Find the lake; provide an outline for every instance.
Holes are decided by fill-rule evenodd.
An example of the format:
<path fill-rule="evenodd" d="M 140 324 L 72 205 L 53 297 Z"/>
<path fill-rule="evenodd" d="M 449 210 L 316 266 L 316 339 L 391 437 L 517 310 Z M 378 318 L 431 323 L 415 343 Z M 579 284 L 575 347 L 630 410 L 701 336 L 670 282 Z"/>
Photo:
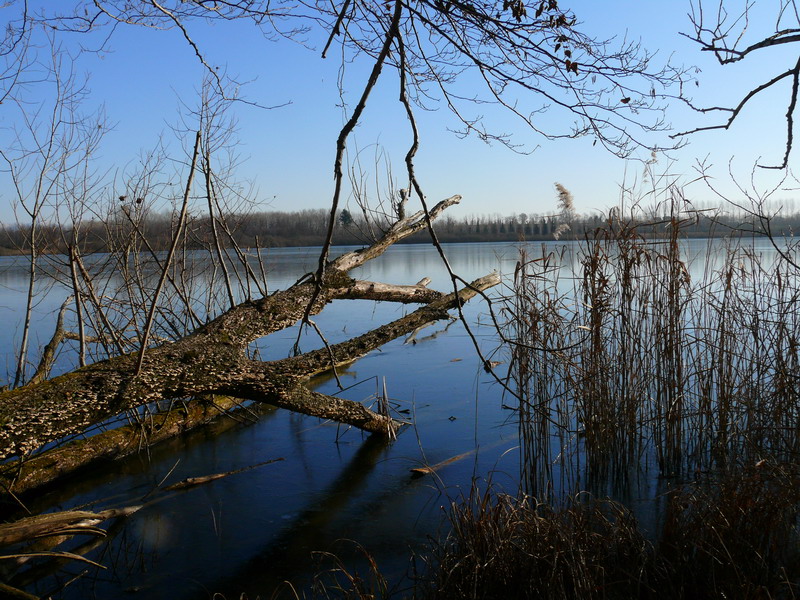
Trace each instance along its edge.
<path fill-rule="evenodd" d="M 100 570 L 75 561 L 25 589 L 43 596 L 69 582 L 57 598 L 208 598 L 218 593 L 230 598 L 268 596 L 285 580 L 306 586 L 312 573 L 333 564 L 315 552 L 333 552 L 348 565 L 365 566 L 359 545 L 372 555 L 390 580 L 404 586 L 411 553 L 422 549 L 443 530 L 448 504 L 467 493 L 475 480 L 515 494 L 519 488 L 519 440 L 516 413 L 506 407 L 502 386 L 484 370 L 462 322 L 439 322 L 419 332 L 412 344 L 398 339 L 353 364 L 340 374 L 347 398 L 367 401 L 385 386 L 397 416 L 413 422 L 392 442 L 369 438 L 358 431 L 281 410 L 265 409 L 254 425 L 222 423 L 157 446 L 146 453 L 73 479 L 28 504 L 34 512 L 87 506 L 99 509 L 136 504 L 155 488 L 187 478 L 241 469 L 267 461 L 275 462 L 166 497 L 134 514 L 88 557 L 107 567 Z M 427 275 L 434 289 L 451 291 L 450 279 L 435 249 L 426 245 L 398 245 L 352 274 L 357 278 L 411 285 Z M 404 306 L 363 301 L 335 301 L 314 319 L 331 343 L 346 340 L 414 309 Z M 19 331 L 14 325 L 22 314 L 26 277 L 23 258 L 0 257 L 0 314 L 7 325 L 0 332 L 5 370 L 12 374 Z M 506 279 L 512 275 L 518 258 L 518 244 L 446 244 L 447 254 L 454 271 L 468 281 L 497 269 Z M 286 287 L 315 267 L 317 248 L 271 249 L 266 257 L 270 290 Z M 496 374 L 505 376 L 509 358 L 492 325 L 486 301 L 476 297 L 463 310 L 485 356 L 500 362 Z M 37 304 L 32 345 L 44 345 L 52 332 L 56 311 L 69 291 L 56 288 Z M 257 347 L 263 359 L 287 357 L 298 334 L 294 327 L 263 339 Z M 410 469 L 465 455 L 429 476 L 413 477 Z M 709 242 L 700 240 L 687 243 L 687 254 L 703 257 Z M 337 393 L 336 381 L 322 376 L 314 382 L 320 392 Z M 303 334 L 301 348 L 308 351 L 322 345 L 315 333 Z M 63 353 L 55 368 L 64 370 L 74 357 L 74 348 Z M 772 256 L 768 240 L 755 240 L 756 250 Z M 705 260 L 692 262 L 694 273 L 714 267 Z M 509 290 L 497 288 L 488 295 L 495 298 Z M 564 242 L 551 242 L 546 248 L 564 248 Z M 542 243 L 536 243 L 530 252 L 541 252 Z"/>

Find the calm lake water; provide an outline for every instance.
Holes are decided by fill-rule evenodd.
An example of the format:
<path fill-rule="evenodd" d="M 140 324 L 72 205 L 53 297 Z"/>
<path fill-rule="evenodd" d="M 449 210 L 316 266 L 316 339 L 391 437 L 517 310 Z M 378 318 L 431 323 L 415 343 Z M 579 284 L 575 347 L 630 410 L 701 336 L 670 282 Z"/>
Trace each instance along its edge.
<path fill-rule="evenodd" d="M 195 488 L 173 494 L 139 511 L 113 532 L 109 541 L 86 555 L 108 568 L 101 570 L 76 562 L 26 588 L 43 596 L 79 575 L 57 598 L 208 598 L 219 592 L 228 598 L 268 598 L 280 583 L 288 580 L 303 585 L 320 565 L 316 551 L 334 552 L 348 564 L 364 565 L 355 542 L 364 547 L 391 578 L 402 583 L 412 551 L 421 549 L 443 529 L 445 512 L 451 500 L 468 493 L 474 479 L 514 493 L 518 490 L 518 433 L 513 411 L 505 408 L 502 387 L 483 369 L 462 323 L 440 322 L 420 332 L 414 345 L 398 339 L 351 365 L 341 376 L 347 399 L 367 400 L 385 383 L 399 416 L 414 422 L 392 443 L 368 438 L 360 432 L 280 410 L 266 410 L 256 424 L 219 427 L 190 434 L 90 475 L 78 476 L 30 504 L 33 511 L 66 509 L 85 505 L 98 509 L 136 504 L 162 482 L 166 485 L 186 478 L 240 469 L 266 461 L 281 460 Z M 451 283 L 434 248 L 421 245 L 401 245 L 353 273 L 358 278 L 411 285 L 425 276 L 432 277 L 431 287 L 449 292 Z M 338 301 L 314 318 L 331 343 L 339 342 L 401 316 L 414 308 L 360 301 Z M 25 290 L 24 260 L 0 257 L 0 345 L 7 374 L 13 371 Z M 495 270 L 508 277 L 513 273 L 518 254 L 517 244 L 450 244 L 446 250 L 454 271 L 468 281 Z M 271 250 L 268 256 L 270 289 L 284 288 L 315 266 L 317 248 Z M 502 362 L 497 371 L 503 376 L 508 360 L 490 323 L 486 302 L 475 298 L 464 310 L 487 357 Z M 51 335 L 57 309 L 68 292 L 56 289 L 37 304 L 33 345 L 43 345 Z M 295 328 L 267 337 L 258 345 L 263 359 L 286 357 L 297 335 Z M 413 478 L 410 469 L 466 453 L 470 454 L 438 471 L 437 475 Z M 321 392 L 336 393 L 336 382 L 323 378 L 315 382 Z M 305 335 L 301 347 L 306 351 L 321 345 L 315 335 Z M 707 241 L 690 242 L 688 254 L 703 254 Z M 71 357 L 67 351 L 57 367 L 64 370 Z M 768 241 L 757 241 L 758 250 L 769 253 Z M 696 269 L 708 268 L 701 259 Z"/>

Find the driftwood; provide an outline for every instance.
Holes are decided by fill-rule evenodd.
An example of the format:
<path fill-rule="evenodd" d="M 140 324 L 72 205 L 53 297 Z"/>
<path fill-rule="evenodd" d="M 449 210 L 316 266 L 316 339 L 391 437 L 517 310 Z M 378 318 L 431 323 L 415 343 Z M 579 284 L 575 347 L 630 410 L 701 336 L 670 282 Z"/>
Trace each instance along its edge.
<path fill-rule="evenodd" d="M 452 457 L 436 464 L 423 466 L 410 469 L 413 477 L 419 477 L 421 476 L 435 473 L 442 468 L 474 454 L 477 449 L 474 449 Z"/>
<path fill-rule="evenodd" d="M 420 467 L 411 468 L 410 470 L 413 479 L 414 478 L 436 473 L 441 469 L 452 464 L 477 453 L 481 449 L 477 447 L 470 450 L 442 461 L 433 465 L 426 464 Z M 501 439 L 491 444 L 482 446 L 483 449 L 489 449 L 504 444 L 504 440 Z M 497 361 L 489 361 L 493 363 Z"/>
<path fill-rule="evenodd" d="M 501 281 L 496 273 L 484 276 L 456 293 L 444 294 L 427 288 L 424 280 L 411 287 L 353 280 L 347 272 L 382 254 L 389 246 L 426 227 L 426 216 L 420 212 L 399 221 L 373 245 L 329 261 L 320 280 L 310 273 L 292 286 L 255 301 L 241 303 L 177 341 L 148 348 L 138 369 L 138 352 L 113 357 L 54 378 L 0 393 L 0 460 L 25 456 L 50 443 L 84 432 L 93 425 L 156 400 L 192 398 L 217 394 L 264 403 L 357 427 L 368 432 L 390 435 L 401 426 L 400 422 L 370 410 L 361 403 L 316 392 L 303 385 L 311 376 L 350 362 L 396 338 L 404 336 L 433 321 L 449 318 L 448 311 Z M 252 341 L 293 325 L 307 314 L 316 314 L 333 299 L 361 299 L 422 304 L 420 308 L 399 319 L 343 343 L 287 359 L 265 362 L 248 358 L 247 347 Z M 438 203 L 430 212 L 432 219 L 461 199 L 458 195 Z M 14 480 L 5 491 L 14 492 Z"/>
<path fill-rule="evenodd" d="M 105 540 L 106 532 L 98 526 L 106 521 L 113 520 L 118 522 L 142 509 L 141 505 L 105 510 L 98 512 L 75 510 L 36 515 L 24 518 L 12 523 L 0 524 L 0 564 L 4 568 L 2 577 L 6 580 L 10 575 L 14 586 L 4 583 L 0 584 L 0 598 L 19 599 L 33 599 L 38 598 L 15 586 L 25 587 L 25 580 L 38 571 L 57 569 L 66 562 L 82 562 L 102 569 L 106 567 L 83 556 Z M 59 545 L 77 535 L 87 535 L 93 538 L 89 543 L 82 544 L 71 551 L 55 549 Z M 19 568 L 33 559 L 50 559 L 49 562 L 43 563 L 26 572 L 19 582 L 14 576 Z M 28 544 L 16 552 L 8 552 L 5 547 L 23 544 Z"/>
<path fill-rule="evenodd" d="M 265 461 L 252 465 L 231 471 L 202 476 L 190 477 L 163 488 L 163 491 L 172 491 L 185 490 L 218 480 L 229 476 L 238 474 L 249 471 L 256 468 L 284 460 L 284 458 L 278 458 Z"/>
<path fill-rule="evenodd" d="M 174 484 L 153 490 L 149 495 L 159 491 L 157 496 L 145 501 L 143 497 L 137 504 L 95 512 L 82 510 L 72 510 L 28 516 L 14 522 L 0 524 L 0 578 L 9 578 L 14 585 L 23 588 L 40 578 L 56 571 L 66 562 L 83 562 L 99 568 L 106 568 L 84 556 L 114 535 L 125 518 L 139 511 L 185 491 L 234 475 L 284 460 L 277 458 L 227 472 L 186 478 Z M 33 598 L 18 588 L 6 585 L 0 588 L 0 598 Z M 92 539 L 67 551 L 57 547 L 78 535 L 88 536 Z M 33 559 L 51 559 L 35 565 L 26 571 L 19 573 L 19 568 Z M 103 522 L 114 520 L 111 529 L 105 530 L 99 527 Z M 7 547 L 15 547 L 18 551 L 9 551 Z"/>

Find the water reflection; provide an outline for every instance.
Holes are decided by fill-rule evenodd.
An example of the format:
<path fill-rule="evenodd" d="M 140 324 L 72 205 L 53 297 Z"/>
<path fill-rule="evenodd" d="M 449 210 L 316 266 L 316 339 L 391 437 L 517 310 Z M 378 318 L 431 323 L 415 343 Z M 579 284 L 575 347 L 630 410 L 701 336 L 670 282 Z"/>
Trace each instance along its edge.
<path fill-rule="evenodd" d="M 282 581 L 295 580 L 311 573 L 314 567 L 312 552 L 327 549 L 337 539 L 336 534 L 332 537 L 329 527 L 332 522 L 342 517 L 343 507 L 357 499 L 361 500 L 365 483 L 379 460 L 384 457 L 389 444 L 384 437 L 370 436 L 361 445 L 331 485 L 317 496 L 312 503 L 297 514 L 285 515 L 289 523 L 269 545 L 250 559 L 232 576 L 221 582 L 211 584 L 210 588 L 229 597 L 238 597 L 242 592 L 252 596 L 268 596 Z"/>

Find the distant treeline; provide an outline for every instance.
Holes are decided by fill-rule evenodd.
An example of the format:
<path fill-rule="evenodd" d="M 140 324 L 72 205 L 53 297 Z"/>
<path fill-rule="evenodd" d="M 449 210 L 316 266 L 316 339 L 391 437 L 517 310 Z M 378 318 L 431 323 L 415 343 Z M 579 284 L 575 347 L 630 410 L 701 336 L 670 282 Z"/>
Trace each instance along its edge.
<path fill-rule="evenodd" d="M 313 209 L 290 212 L 267 212 L 228 216 L 211 221 L 207 216 L 190 218 L 183 234 L 183 247 L 190 249 L 211 248 L 218 242 L 222 247 L 238 246 L 242 248 L 265 247 L 308 246 L 321 245 L 325 239 L 329 210 Z M 473 215 L 462 217 L 442 216 L 434 225 L 440 242 L 477 242 L 568 239 L 581 239 L 609 222 L 609 218 L 632 225 L 643 225 L 642 234 L 657 235 L 660 223 L 666 224 L 667 218 L 655 214 L 645 217 L 619 219 L 601 214 L 564 216 L 559 215 L 515 214 L 510 216 L 490 215 Z M 40 253 L 66 253 L 70 244 L 77 245 L 81 253 L 102 252 L 127 247 L 149 247 L 155 251 L 169 248 L 176 226 L 175 216 L 158 214 L 137 220 L 136 224 L 121 213 L 109 219 L 85 221 L 75 228 L 45 223 L 36 224 L 35 242 Z M 757 232 L 762 230 L 753 217 L 715 214 L 702 212 L 686 213 L 682 231 L 688 237 L 711 237 L 727 235 L 732 231 Z M 334 233 L 334 243 L 338 245 L 355 245 L 369 242 L 388 228 L 389 218 L 342 210 L 338 215 Z M 30 246 L 30 227 L 22 225 L 5 226 L 0 229 L 0 254 L 28 253 Z M 800 213 L 774 218 L 770 221 L 774 235 L 785 235 L 800 228 Z M 424 243 L 430 239 L 428 231 L 421 231 L 402 243 Z"/>

